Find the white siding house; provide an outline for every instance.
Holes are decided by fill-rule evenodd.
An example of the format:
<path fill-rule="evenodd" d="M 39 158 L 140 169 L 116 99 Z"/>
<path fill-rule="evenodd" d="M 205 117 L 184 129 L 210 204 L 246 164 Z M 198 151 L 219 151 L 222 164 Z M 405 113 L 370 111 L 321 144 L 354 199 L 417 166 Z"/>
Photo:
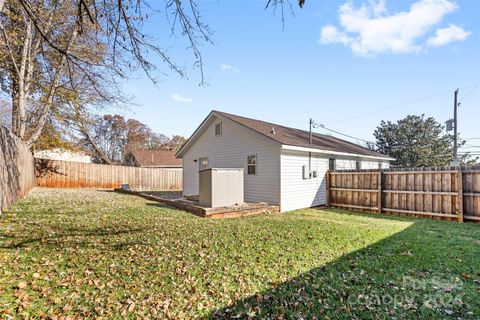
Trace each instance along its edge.
<path fill-rule="evenodd" d="M 337 138 L 315 134 L 311 146 L 308 141 L 308 132 L 261 121 L 237 116 L 217 111 L 212 111 L 176 155 L 183 160 L 183 196 L 199 195 L 199 170 L 209 168 L 244 168 L 244 193 L 246 202 L 266 202 L 272 205 L 279 205 L 281 211 L 286 211 L 326 204 L 326 173 L 332 165 L 333 169 L 380 168 L 388 168 L 391 158 Z"/>
<path fill-rule="evenodd" d="M 79 151 L 68 150 L 60 148 L 53 148 L 55 149 L 43 150 L 37 150 L 33 153 L 35 158 L 52 160 L 63 161 L 75 162 L 86 163 L 91 163 L 91 156 L 88 155 Z"/>
<path fill-rule="evenodd" d="M 282 211 L 286 211 L 303 208 L 322 205 L 326 203 L 326 173 L 328 169 L 329 160 L 325 155 L 317 154 L 312 154 L 311 158 L 304 152 L 283 150 L 281 156 L 281 199 L 280 206 Z M 303 166 L 308 167 L 311 161 L 311 170 L 317 172 L 316 177 L 312 177 L 308 179 L 304 179 L 302 172 Z"/>
<path fill-rule="evenodd" d="M 267 202 L 271 204 L 279 204 L 280 196 L 280 144 L 274 143 L 269 139 L 243 127 L 236 122 L 216 117 L 210 119 L 195 142 L 183 156 L 183 194 L 187 196 L 199 194 L 199 178 L 200 160 L 208 159 L 208 168 L 245 168 L 244 197 L 246 202 Z M 247 157 L 256 154 L 257 162 L 256 173 L 249 175 L 247 171 Z M 215 135 L 215 124 L 221 124 L 221 135 Z"/>

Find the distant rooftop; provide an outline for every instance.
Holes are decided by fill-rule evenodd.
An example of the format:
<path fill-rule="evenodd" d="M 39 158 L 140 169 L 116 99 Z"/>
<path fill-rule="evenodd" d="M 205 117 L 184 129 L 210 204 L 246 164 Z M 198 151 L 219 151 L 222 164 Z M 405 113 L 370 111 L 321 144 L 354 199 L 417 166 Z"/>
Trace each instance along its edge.
<path fill-rule="evenodd" d="M 175 151 L 165 150 L 146 150 L 139 149 L 128 152 L 127 155 L 131 154 L 138 166 L 143 167 L 182 167 L 182 159 L 178 159 L 175 155 Z"/>

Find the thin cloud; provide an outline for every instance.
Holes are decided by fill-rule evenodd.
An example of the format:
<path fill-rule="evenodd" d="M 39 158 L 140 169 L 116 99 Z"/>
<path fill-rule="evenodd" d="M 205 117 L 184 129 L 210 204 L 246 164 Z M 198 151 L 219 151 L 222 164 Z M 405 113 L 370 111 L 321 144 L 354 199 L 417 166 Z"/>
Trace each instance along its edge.
<path fill-rule="evenodd" d="M 450 24 L 449 27 L 441 29 L 437 29 L 435 35 L 429 38 L 427 44 L 431 46 L 436 47 L 442 46 L 456 41 L 463 41 L 467 39 L 471 32 L 466 31 L 462 28 L 452 24 Z"/>
<path fill-rule="evenodd" d="M 177 93 L 176 93 L 171 96 L 171 97 L 174 101 L 182 103 L 189 103 L 193 101 L 193 98 L 191 98 L 185 97 Z"/>
<path fill-rule="evenodd" d="M 240 73 L 240 70 L 236 67 L 232 65 L 228 64 L 221 64 L 221 66 L 220 66 L 223 71 L 231 71 L 236 73 Z"/>
<path fill-rule="evenodd" d="M 340 27 L 329 25 L 322 27 L 320 41 L 324 44 L 339 43 L 349 47 L 358 56 L 369 57 L 384 53 L 404 54 L 409 53 L 419 53 L 427 44 L 424 39 L 432 29 L 442 21 L 444 16 L 456 10 L 458 6 L 450 0 L 420 0 L 412 4 L 408 10 L 394 13 L 388 13 L 384 0 L 372 1 L 367 5 L 356 7 L 350 2 L 341 5 L 338 11 L 339 15 Z M 440 45 L 448 44 L 452 39 L 459 40 L 463 36 L 464 40 L 468 35 L 463 35 L 457 30 L 449 30 L 439 29 L 440 34 L 437 40 L 426 40 L 430 42 Z"/>

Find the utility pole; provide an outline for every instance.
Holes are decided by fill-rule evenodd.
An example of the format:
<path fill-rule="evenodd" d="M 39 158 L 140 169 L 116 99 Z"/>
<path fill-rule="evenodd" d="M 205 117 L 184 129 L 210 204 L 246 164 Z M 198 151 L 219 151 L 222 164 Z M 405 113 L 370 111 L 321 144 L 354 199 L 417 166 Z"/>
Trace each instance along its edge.
<path fill-rule="evenodd" d="M 459 88 L 454 93 L 454 127 L 453 125 L 454 137 L 453 156 L 453 160 L 452 165 L 454 166 L 458 166 L 458 152 L 457 147 L 458 149 L 457 134 L 458 134 L 457 127 L 457 111 L 458 103 L 457 101 Z"/>

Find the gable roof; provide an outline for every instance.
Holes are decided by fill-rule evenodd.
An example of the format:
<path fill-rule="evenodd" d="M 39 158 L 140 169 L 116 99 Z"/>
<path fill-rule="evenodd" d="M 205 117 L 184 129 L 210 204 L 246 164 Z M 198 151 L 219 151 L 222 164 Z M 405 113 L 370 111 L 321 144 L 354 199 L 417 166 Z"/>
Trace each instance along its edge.
<path fill-rule="evenodd" d="M 175 151 L 165 150 L 150 150 L 136 149 L 138 150 L 133 150 L 127 153 L 132 155 L 136 163 L 141 167 L 182 167 L 182 160 L 175 157 Z"/>
<path fill-rule="evenodd" d="M 210 114 L 202 123 L 192 136 L 177 153 L 177 156 L 181 156 L 188 148 L 189 142 L 193 142 L 201 129 L 208 121 L 207 120 L 213 115 L 226 118 L 256 132 L 277 142 L 283 145 L 313 149 L 317 149 L 328 152 L 339 153 L 346 153 L 358 156 L 363 156 L 381 158 L 388 160 L 393 160 L 392 158 L 380 153 L 358 145 L 332 136 L 316 133 L 312 133 L 312 144 L 309 144 L 309 132 L 304 130 L 292 128 L 264 121 L 244 117 L 214 110 Z"/>

